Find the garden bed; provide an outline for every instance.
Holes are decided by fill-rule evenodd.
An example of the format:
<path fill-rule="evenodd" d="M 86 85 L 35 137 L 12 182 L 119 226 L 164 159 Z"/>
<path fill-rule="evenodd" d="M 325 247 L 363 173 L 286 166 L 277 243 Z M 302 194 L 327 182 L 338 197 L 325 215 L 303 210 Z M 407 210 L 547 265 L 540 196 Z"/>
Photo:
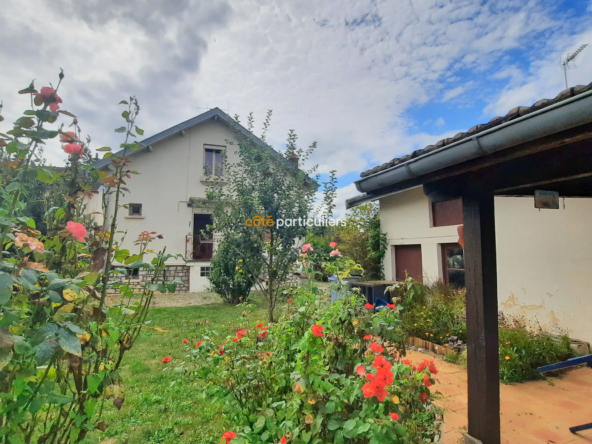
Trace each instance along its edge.
<path fill-rule="evenodd" d="M 457 352 L 449 347 L 445 345 L 437 344 L 420 338 L 414 337 L 409 337 L 405 340 L 408 345 L 423 349 L 435 354 L 442 356 L 446 356 L 452 354 L 456 354 Z"/>

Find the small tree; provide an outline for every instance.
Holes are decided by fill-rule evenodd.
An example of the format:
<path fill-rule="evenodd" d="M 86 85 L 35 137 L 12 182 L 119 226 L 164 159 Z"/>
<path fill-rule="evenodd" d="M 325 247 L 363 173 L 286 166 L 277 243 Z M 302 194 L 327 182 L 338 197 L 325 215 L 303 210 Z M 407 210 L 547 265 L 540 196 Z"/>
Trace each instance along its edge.
<path fill-rule="evenodd" d="M 263 125 L 263 134 L 260 139 L 252 135 L 253 117 L 249 114 L 247 130 L 238 123 L 238 116 L 232 127 L 234 140 L 227 142 L 231 149 L 235 149 L 239 159 L 237 163 L 225 165 L 225 182 L 213 179 L 206 194 L 212 210 L 213 220 L 213 230 L 227 239 L 228 248 L 232 248 L 237 259 L 242 260 L 242 269 L 252 277 L 255 286 L 267 300 L 270 322 L 274 321 L 274 310 L 281 288 L 295 263 L 299 252 L 299 245 L 306 236 L 306 219 L 312 210 L 317 183 L 310 178 L 316 167 L 306 171 L 299 169 L 297 163 L 304 163 L 317 146 L 315 141 L 307 149 L 297 148 L 297 134 L 290 130 L 285 151 L 277 153 L 265 141 L 265 133 L 269 127 L 271 111 L 269 111 Z"/>
<path fill-rule="evenodd" d="M 382 263 L 387 247 L 387 239 L 385 233 L 382 232 L 380 225 L 379 207 L 374 203 L 367 203 L 354 208 L 347 214 L 345 227 L 337 227 L 334 233 L 332 233 L 333 238 L 339 238 L 341 252 L 361 265 L 365 272 L 364 276 L 366 280 L 380 279 L 384 278 Z"/>

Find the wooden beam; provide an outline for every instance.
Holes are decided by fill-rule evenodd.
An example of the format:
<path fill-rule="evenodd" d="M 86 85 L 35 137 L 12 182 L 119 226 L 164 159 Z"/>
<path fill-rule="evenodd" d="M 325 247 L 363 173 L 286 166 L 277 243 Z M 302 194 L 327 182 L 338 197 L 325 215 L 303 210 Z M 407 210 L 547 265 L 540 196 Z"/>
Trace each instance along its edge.
<path fill-rule="evenodd" d="M 470 436 L 479 440 L 484 444 L 500 444 L 500 404 L 499 371 L 498 318 L 496 255 L 494 204 L 494 195 L 489 191 L 480 191 L 474 188 L 464 193 L 463 200 L 465 254 L 467 339 L 468 373 L 468 431 Z"/>

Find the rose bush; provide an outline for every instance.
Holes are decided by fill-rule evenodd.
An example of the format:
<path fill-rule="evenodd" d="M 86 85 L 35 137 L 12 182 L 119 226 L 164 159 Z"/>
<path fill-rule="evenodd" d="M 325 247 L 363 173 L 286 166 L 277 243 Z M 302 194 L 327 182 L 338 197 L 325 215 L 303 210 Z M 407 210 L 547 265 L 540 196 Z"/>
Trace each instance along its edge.
<path fill-rule="evenodd" d="M 125 134 L 122 157 L 113 156 L 109 147 L 101 148 L 106 158 L 113 157 L 114 172 L 97 171 L 82 160 L 89 152 L 87 144 L 82 143 L 77 118 L 58 106 L 64 101 L 56 94 L 64 76 L 61 72 L 57 87 L 43 87 L 38 93 L 33 84 L 19 92 L 31 95 L 31 108 L 15 121 L 12 129 L 0 134 L 0 245 L 2 249 L 0 260 L 0 442 L 13 444 L 30 443 L 64 444 L 84 441 L 89 431 L 108 427 L 101 418 L 105 402 L 111 402 L 120 409 L 125 399 L 124 385 L 118 370 L 124 355 L 133 345 L 145 324 L 148 310 L 155 291 L 174 291 L 176 282 L 163 282 L 164 263 L 171 256 L 162 251 L 156 253 L 146 247 L 158 237 L 141 233 L 136 243 L 138 251 L 133 254 L 118 245 L 117 217 L 124 180 L 130 173 L 126 152 L 139 148 L 139 144 L 130 140 L 143 131 L 134 124 L 139 108 L 135 99 L 122 102 L 128 109 L 121 114 L 127 123 L 116 131 Z M 90 188 L 82 180 L 84 168 L 95 181 L 103 184 L 115 199 L 114 215 L 100 227 L 92 223 L 84 214 L 84 203 Z M 36 228 L 35 219 L 24 214 L 28 198 L 40 184 L 57 187 L 66 205 L 53 207 L 46 213 L 47 233 L 44 237 Z M 136 296 L 127 283 L 114 280 L 113 260 L 149 271 L 149 280 Z M 68 159 L 65 170 L 59 173 L 45 166 L 40 154 L 41 146 L 58 135 Z M 122 298 L 112 304 L 105 303 L 109 288 L 118 288 Z M 71 131 L 64 131 L 64 122 L 56 129 L 45 128 L 60 119 L 71 119 Z"/>
<path fill-rule="evenodd" d="M 431 403 L 432 395 L 430 390 L 437 370 L 433 362 L 413 363 L 402 360 L 405 352 L 399 312 L 403 307 L 386 308 L 376 313 L 365 308 L 363 299 L 353 294 L 332 304 L 327 295 L 313 284 L 295 290 L 289 303 L 285 305 L 282 318 L 277 324 L 266 325 L 241 318 L 237 323 L 235 337 L 219 338 L 213 329 L 195 347 L 187 346 L 188 354 L 174 373 L 192 379 L 200 379 L 218 387 L 226 394 L 227 406 L 225 413 L 231 432 L 238 434 L 231 443 L 333 443 L 434 442 L 438 436 L 436 422 L 439 412 Z"/>

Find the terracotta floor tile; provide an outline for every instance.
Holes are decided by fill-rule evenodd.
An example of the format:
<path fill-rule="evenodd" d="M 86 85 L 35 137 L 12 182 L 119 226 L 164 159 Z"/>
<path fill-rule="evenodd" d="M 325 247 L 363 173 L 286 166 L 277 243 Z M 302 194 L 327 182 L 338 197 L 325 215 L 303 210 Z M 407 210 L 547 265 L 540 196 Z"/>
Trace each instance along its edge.
<path fill-rule="evenodd" d="M 592 370 L 585 368 L 568 372 L 561 378 L 552 378 L 553 385 L 546 381 L 537 381 L 512 385 L 500 385 L 502 442 L 510 444 L 581 444 L 592 443 L 592 430 L 575 435 L 569 432 L 570 426 L 592 422 Z M 436 404 L 445 409 L 443 429 L 446 433 L 443 442 L 453 444 L 460 442 L 468 424 L 467 413 L 467 373 L 464 367 L 447 363 L 428 355 L 427 359 L 434 360 L 439 370 L 433 392 L 439 394 Z M 426 355 L 409 350 L 407 358 L 416 363 L 426 359 Z"/>
<path fill-rule="evenodd" d="M 451 431 L 453 432 L 446 433 L 442 442 L 444 444 L 459 444 L 464 443 L 464 438 L 462 434 L 456 431 Z"/>

